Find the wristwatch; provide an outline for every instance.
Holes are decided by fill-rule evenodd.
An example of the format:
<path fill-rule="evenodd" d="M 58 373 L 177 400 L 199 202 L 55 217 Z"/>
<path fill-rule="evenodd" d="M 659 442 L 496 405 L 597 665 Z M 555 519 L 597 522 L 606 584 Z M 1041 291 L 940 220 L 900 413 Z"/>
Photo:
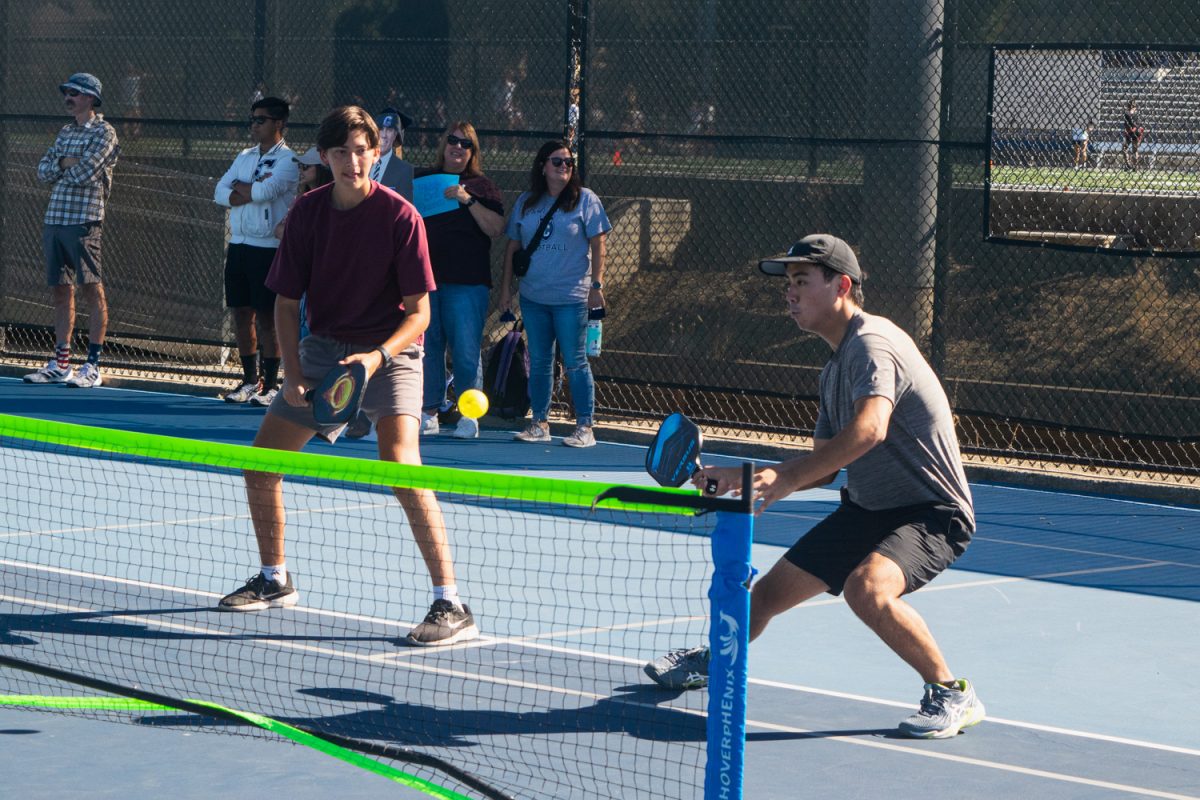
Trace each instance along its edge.
<path fill-rule="evenodd" d="M 477 198 L 471 196 L 463 205 L 468 208 L 473 205 L 477 202 Z"/>
<path fill-rule="evenodd" d="M 383 360 L 381 366 L 386 367 L 391 365 L 394 357 L 382 344 L 374 349 L 381 354 Z"/>
<path fill-rule="evenodd" d="M 602 282 L 593 280 L 591 284 L 591 289 L 599 290 L 603 288 Z"/>

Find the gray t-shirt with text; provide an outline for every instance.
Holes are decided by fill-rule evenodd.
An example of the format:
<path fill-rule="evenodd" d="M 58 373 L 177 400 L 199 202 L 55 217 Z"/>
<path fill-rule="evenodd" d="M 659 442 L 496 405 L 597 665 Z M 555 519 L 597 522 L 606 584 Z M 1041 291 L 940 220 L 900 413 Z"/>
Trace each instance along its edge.
<path fill-rule="evenodd" d="M 972 498 L 963 469 L 950 405 L 940 382 L 911 338 L 890 320 L 860 311 L 854 315 L 838 348 L 820 375 L 820 407 L 815 430 L 816 439 L 830 439 L 848 425 L 855 415 L 855 401 L 872 396 L 885 397 L 894 405 L 885 439 L 847 467 L 847 491 L 851 502 L 872 511 L 932 502 L 957 505 L 967 517 L 972 531 L 975 525 Z"/>
<path fill-rule="evenodd" d="M 577 206 L 570 210 L 556 210 L 543 234 L 542 241 L 533 248 L 529 271 L 520 281 L 520 296 L 547 305 L 563 305 L 587 301 L 591 284 L 591 257 L 589 240 L 600 234 L 609 232 L 612 227 L 600 200 L 591 190 L 583 188 Z M 554 202 L 554 197 L 545 194 L 537 204 L 525 211 L 524 204 L 528 193 L 523 193 L 517 200 L 507 223 L 506 236 L 527 249 L 541 221 Z"/>

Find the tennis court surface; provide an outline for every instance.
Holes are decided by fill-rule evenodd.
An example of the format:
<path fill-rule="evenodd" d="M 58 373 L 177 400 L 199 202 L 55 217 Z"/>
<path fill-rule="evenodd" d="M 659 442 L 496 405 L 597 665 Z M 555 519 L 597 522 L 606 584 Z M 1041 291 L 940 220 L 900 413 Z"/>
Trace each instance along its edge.
<path fill-rule="evenodd" d="M 0 707 L 0 763 L 13 796 L 41 797 L 95 787 L 90 796 L 135 796 L 155 786 L 182 798 L 252 788 L 294 796 L 429 796 L 260 729 L 239 718 L 122 704 L 105 683 L 261 715 L 336 739 L 371 744 L 373 761 L 468 797 L 699 797 L 704 765 L 706 692 L 668 693 L 650 684 L 640 669 L 646 659 L 706 637 L 710 517 L 635 506 L 589 508 L 581 482 L 646 485 L 642 448 L 607 443 L 586 451 L 512 443 L 508 431 L 485 431 L 480 441 L 428 438 L 421 449 L 427 465 L 468 470 L 435 474 L 437 485 L 464 597 L 476 614 L 483 637 L 446 648 L 408 648 L 401 639 L 429 606 L 429 581 L 399 505 L 361 462 L 328 461 L 286 483 L 288 562 L 302 592 L 299 606 L 252 614 L 217 613 L 216 599 L 240 585 L 258 565 L 238 462 L 218 463 L 227 449 L 199 450 L 209 461 L 185 464 L 168 451 L 103 453 L 80 443 L 0 437 L 6 479 L 0 525 L 0 657 L 45 667 L 41 674 L 0 666 L 0 695 L 25 697 L 24 705 Z M 912 598 L 958 673 L 976 683 L 990 720 L 951 741 L 917 742 L 894 737 L 893 729 L 920 697 L 920 681 L 834 598 L 818 599 L 778 619 L 750 649 L 745 797 L 860 798 L 914 788 L 934 797 L 1200 798 L 1199 639 L 1194 633 L 1200 590 L 1200 510 L 977 483 L 978 537 L 955 567 Z M 225 445 L 248 445 L 262 413 L 206 399 L 108 389 L 79 392 L 0 379 L 0 414 Z M 761 572 L 838 501 L 835 490 L 797 494 L 756 520 L 753 562 Z M 312 446 L 316 455 L 373 459 L 374 441 Z M 51 715 L 30 709 L 72 701 L 88 707 Z M 54 670 L 93 677 L 91 688 L 53 678 Z"/>

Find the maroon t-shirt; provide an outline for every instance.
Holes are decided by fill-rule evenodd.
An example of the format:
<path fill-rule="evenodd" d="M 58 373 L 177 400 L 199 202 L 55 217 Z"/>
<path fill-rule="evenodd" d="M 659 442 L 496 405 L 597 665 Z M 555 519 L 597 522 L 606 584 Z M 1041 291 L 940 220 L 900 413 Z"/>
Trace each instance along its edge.
<path fill-rule="evenodd" d="M 351 210 L 336 210 L 332 203 L 332 183 L 299 197 L 288 215 L 284 233 L 265 285 L 286 298 L 298 299 L 307 294 L 308 326 L 313 333 L 351 344 L 377 345 L 392 335 L 404 319 L 403 297 L 435 290 L 424 224 L 412 204 L 387 188 L 374 183 L 371 194 Z"/>
<path fill-rule="evenodd" d="M 460 205 L 457 209 L 428 217 L 425 221 L 434 273 L 437 283 L 492 286 L 490 253 L 493 240 L 480 229 L 469 209 Z M 469 194 L 485 207 L 503 216 L 503 199 L 500 189 L 488 178 L 482 175 L 471 178 L 460 178 L 460 182 Z M 415 178 L 436 173 L 431 167 L 416 170 Z"/>

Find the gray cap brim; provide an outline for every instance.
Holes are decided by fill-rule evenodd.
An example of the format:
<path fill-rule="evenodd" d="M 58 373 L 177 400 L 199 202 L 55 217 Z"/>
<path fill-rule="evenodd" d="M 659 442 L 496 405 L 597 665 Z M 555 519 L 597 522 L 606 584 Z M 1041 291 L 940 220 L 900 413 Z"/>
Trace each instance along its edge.
<path fill-rule="evenodd" d="M 811 258 L 805 257 L 782 257 L 774 259 L 761 260 L 758 265 L 761 272 L 767 275 L 774 276 L 787 276 L 787 265 L 801 263 L 819 264 Z"/>

